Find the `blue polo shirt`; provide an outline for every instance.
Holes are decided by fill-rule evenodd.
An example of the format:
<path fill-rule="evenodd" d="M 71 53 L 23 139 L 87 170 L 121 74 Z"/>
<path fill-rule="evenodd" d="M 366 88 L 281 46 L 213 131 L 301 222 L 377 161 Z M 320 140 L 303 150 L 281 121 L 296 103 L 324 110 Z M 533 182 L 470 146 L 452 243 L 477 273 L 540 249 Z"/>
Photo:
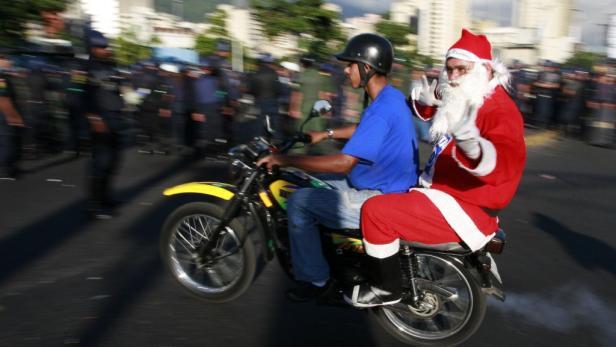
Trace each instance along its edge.
<path fill-rule="evenodd" d="M 379 190 L 384 193 L 403 192 L 416 185 L 418 176 L 418 147 L 410 110 L 406 104 L 404 95 L 396 89 L 388 85 L 382 89 L 375 99 L 364 112 L 355 132 L 341 152 L 356 157 L 359 161 L 348 175 L 351 185 L 357 189 L 366 189 Z"/>

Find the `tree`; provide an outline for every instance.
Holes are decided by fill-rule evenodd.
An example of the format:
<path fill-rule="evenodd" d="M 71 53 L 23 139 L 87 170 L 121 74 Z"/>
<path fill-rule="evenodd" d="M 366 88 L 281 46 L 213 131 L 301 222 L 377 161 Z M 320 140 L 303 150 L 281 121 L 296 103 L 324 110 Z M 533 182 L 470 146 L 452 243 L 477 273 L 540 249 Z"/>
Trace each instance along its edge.
<path fill-rule="evenodd" d="M 409 45 L 409 41 L 407 35 L 411 34 L 410 27 L 405 25 L 401 24 L 388 20 L 382 20 L 377 23 L 375 28 L 377 32 L 381 34 L 389 40 L 396 47 L 404 47 Z"/>
<path fill-rule="evenodd" d="M 67 5 L 69 0 L 15 0 L 8 3 L 4 3 L 0 12 L 0 47 L 15 47 L 25 38 L 26 24 L 30 21 L 40 21 L 40 15 L 41 11 L 63 11 Z"/>
<path fill-rule="evenodd" d="M 194 49 L 199 55 L 206 56 L 214 54 L 216 51 L 218 41 L 222 39 L 228 40 L 228 34 L 226 27 L 227 13 L 221 10 L 217 10 L 208 15 L 208 22 L 210 25 L 209 29 L 204 33 L 200 34 L 196 37 Z"/>
<path fill-rule="evenodd" d="M 162 44 L 162 41 L 158 35 L 154 34 L 150 39 L 149 44 L 150 46 L 154 46 Z"/>
<path fill-rule="evenodd" d="M 130 65 L 135 63 L 152 57 L 152 49 L 148 46 L 139 42 L 135 33 L 129 30 L 130 31 L 124 31 L 119 35 L 117 39 L 113 40 L 114 52 L 114 56 L 117 63 L 121 65 Z"/>
<path fill-rule="evenodd" d="M 216 45 L 217 41 L 216 38 L 211 37 L 203 34 L 200 34 L 196 37 L 194 49 L 200 55 L 206 56 L 214 54 L 216 50 Z"/>
<path fill-rule="evenodd" d="M 214 36 L 222 38 L 228 38 L 228 33 L 226 29 L 226 25 L 227 15 L 223 10 L 216 10 L 208 16 L 208 22 L 211 26 L 208 33 Z"/>
<path fill-rule="evenodd" d="M 252 0 L 252 6 L 256 11 L 257 20 L 262 24 L 265 33 L 270 39 L 285 34 L 295 35 L 300 38 L 300 45 L 305 47 L 309 52 L 323 58 L 329 56 L 340 48 L 344 40 L 339 24 L 338 13 L 322 8 L 324 2 L 320 0 L 296 0 L 292 1 L 282 0 Z"/>
<path fill-rule="evenodd" d="M 593 66 L 599 63 L 606 57 L 598 53 L 583 51 L 578 51 L 564 63 L 565 66 L 583 68 L 587 70 L 591 70 Z"/>

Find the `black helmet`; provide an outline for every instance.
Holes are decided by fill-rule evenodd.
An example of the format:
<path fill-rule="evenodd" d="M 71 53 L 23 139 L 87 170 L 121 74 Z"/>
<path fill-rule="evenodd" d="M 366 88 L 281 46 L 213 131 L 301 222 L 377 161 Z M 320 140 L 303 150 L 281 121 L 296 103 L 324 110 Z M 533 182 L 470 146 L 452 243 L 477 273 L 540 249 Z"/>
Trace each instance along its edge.
<path fill-rule="evenodd" d="M 347 44 L 343 52 L 335 55 L 338 60 L 344 61 L 364 63 L 372 67 L 377 72 L 381 74 L 388 74 L 391 70 L 394 57 L 393 48 L 389 40 L 379 35 L 370 33 L 365 33 L 352 37 Z"/>
<path fill-rule="evenodd" d="M 108 46 L 108 41 L 106 37 L 100 32 L 95 30 L 91 30 L 89 33 L 88 38 L 89 46 L 92 47 L 96 47 L 107 48 Z"/>

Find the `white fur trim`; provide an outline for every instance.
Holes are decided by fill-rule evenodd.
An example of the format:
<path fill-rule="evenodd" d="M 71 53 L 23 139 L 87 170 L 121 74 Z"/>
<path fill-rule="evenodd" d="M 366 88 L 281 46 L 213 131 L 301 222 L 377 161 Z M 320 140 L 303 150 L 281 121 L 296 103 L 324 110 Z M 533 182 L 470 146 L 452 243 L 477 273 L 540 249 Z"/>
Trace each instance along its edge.
<path fill-rule="evenodd" d="M 457 147 L 452 148 L 452 156 L 459 166 L 475 176 L 485 176 L 493 172 L 496 166 L 497 159 L 497 155 L 496 150 L 493 144 L 488 140 L 482 137 L 478 138 L 481 149 L 482 156 L 481 160 L 477 166 L 473 169 L 466 167 L 457 157 Z"/>
<path fill-rule="evenodd" d="M 363 239 L 364 244 L 366 252 L 368 255 L 376 258 L 383 259 L 391 256 L 399 252 L 400 247 L 400 243 L 399 238 L 387 244 L 372 244 L 365 239 Z"/>
<path fill-rule="evenodd" d="M 423 121 L 427 121 L 431 118 L 424 118 L 421 114 L 417 109 L 415 103 L 416 101 L 413 100 L 412 104 L 413 110 L 418 118 Z"/>
<path fill-rule="evenodd" d="M 479 250 L 492 238 L 494 234 L 486 236 L 480 231 L 472 220 L 453 197 L 446 193 L 435 189 L 415 188 L 411 189 L 422 193 L 427 196 L 430 200 L 439 210 L 448 223 L 456 233 L 472 251 Z"/>
<path fill-rule="evenodd" d="M 461 59 L 466 61 L 477 62 L 488 62 L 491 60 L 482 59 L 470 51 L 458 48 L 449 49 L 446 55 L 446 59 L 453 58 Z"/>

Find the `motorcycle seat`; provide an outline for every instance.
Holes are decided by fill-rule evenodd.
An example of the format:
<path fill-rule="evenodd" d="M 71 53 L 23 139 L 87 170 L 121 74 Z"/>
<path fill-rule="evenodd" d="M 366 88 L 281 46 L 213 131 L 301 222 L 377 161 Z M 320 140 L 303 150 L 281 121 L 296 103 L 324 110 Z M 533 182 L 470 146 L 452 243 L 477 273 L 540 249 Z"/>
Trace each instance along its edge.
<path fill-rule="evenodd" d="M 441 251 L 461 253 L 468 252 L 469 248 L 462 242 L 461 243 L 455 242 L 435 244 L 427 244 L 419 242 L 403 240 L 401 238 L 400 242 L 401 246 L 409 246 L 413 248 Z M 498 254 L 502 253 L 504 247 L 506 236 L 504 230 L 499 228 L 495 233 L 493 238 L 485 245 L 485 249 L 489 252 L 494 254 Z"/>
<path fill-rule="evenodd" d="M 454 242 L 434 244 L 427 244 L 419 242 L 402 240 L 401 238 L 400 243 L 401 246 L 408 246 L 412 248 L 419 249 L 423 249 L 439 251 L 456 252 L 467 252 L 468 248 L 462 243 Z"/>

